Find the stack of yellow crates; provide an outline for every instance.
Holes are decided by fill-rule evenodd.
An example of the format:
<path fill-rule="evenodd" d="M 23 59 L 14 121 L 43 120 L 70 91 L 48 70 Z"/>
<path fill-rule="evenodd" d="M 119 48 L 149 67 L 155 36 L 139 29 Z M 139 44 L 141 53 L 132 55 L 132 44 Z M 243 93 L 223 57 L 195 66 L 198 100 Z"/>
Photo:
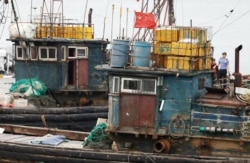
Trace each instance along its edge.
<path fill-rule="evenodd" d="M 80 24 L 74 24 L 69 25 L 65 24 L 64 26 L 58 26 L 56 25 L 52 26 L 49 24 L 42 24 L 41 26 L 37 26 L 36 33 L 36 38 L 51 38 L 55 37 L 73 39 L 93 39 L 93 31 L 92 27 L 84 26 L 83 26 Z"/>
<path fill-rule="evenodd" d="M 211 43 L 207 39 L 207 29 L 203 28 L 199 28 L 195 27 L 196 28 L 186 27 L 180 27 L 174 26 L 176 27 L 169 27 L 158 29 L 155 32 L 154 55 L 153 55 L 156 65 L 156 66 L 172 70 L 186 70 L 190 71 L 197 70 L 205 70 L 210 69 L 211 65 L 211 56 L 212 58 Z"/>

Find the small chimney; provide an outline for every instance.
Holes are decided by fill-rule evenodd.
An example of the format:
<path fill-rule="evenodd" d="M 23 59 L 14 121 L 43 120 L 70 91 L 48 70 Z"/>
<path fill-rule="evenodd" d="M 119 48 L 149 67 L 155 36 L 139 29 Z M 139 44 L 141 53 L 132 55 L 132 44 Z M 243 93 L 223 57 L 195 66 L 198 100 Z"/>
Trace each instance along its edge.
<path fill-rule="evenodd" d="M 88 20 L 88 26 L 91 27 L 92 23 L 92 15 L 93 9 L 91 8 L 89 9 Z"/>
<path fill-rule="evenodd" d="M 239 61 L 239 52 L 242 48 L 242 45 L 240 45 L 236 48 L 235 49 L 235 72 L 232 74 L 235 76 L 234 87 L 238 87 L 242 86 L 242 76 L 240 72 L 239 71 L 239 64 L 240 66 Z"/>

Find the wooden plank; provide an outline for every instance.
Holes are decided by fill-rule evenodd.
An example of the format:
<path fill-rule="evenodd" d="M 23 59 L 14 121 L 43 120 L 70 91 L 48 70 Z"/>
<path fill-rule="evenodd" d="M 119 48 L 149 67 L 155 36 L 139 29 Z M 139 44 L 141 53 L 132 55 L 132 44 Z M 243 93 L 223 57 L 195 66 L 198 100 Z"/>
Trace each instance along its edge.
<path fill-rule="evenodd" d="M 63 135 L 66 136 L 67 139 L 74 140 L 84 140 L 84 138 L 88 136 L 89 133 L 88 132 L 72 131 L 68 130 L 52 129 L 48 128 L 34 127 L 27 126 L 15 125 L 4 124 L 0 124 L 0 128 L 1 127 L 5 129 L 5 133 L 8 132 L 6 133 L 22 134 L 36 136 L 43 136 L 47 134 L 59 135 Z"/>
<path fill-rule="evenodd" d="M 29 144 L 31 140 L 35 139 L 37 137 L 32 136 L 22 135 L 17 135 L 2 133 L 4 134 L 0 134 L 0 141 L 3 142 L 9 142 L 13 143 L 17 142 L 20 143 Z"/>

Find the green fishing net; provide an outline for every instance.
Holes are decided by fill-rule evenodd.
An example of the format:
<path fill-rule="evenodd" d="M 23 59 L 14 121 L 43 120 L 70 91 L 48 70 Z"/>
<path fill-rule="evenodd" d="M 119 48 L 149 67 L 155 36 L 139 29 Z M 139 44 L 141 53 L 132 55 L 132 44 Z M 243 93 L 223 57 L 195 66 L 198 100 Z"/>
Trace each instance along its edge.
<path fill-rule="evenodd" d="M 47 91 L 47 88 L 44 82 L 41 81 L 36 78 L 33 78 L 29 79 L 23 79 L 19 80 L 12 84 L 9 90 L 9 92 L 17 92 L 22 93 L 27 96 L 38 96 L 45 95 Z"/>

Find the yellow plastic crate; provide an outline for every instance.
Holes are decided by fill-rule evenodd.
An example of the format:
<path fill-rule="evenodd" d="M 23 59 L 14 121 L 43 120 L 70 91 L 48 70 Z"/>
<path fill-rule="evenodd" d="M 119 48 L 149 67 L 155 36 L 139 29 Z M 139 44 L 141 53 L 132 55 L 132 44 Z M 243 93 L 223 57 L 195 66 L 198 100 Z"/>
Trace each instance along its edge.
<path fill-rule="evenodd" d="M 193 58 L 196 59 L 197 62 L 195 64 L 194 70 L 210 70 L 211 68 L 212 61 L 212 57 L 204 57 L 200 58 Z"/>
<path fill-rule="evenodd" d="M 171 52 L 173 55 L 186 56 L 199 56 L 199 49 L 197 45 L 197 44 L 188 43 L 178 42 L 172 42 L 172 45 Z"/>
<path fill-rule="evenodd" d="M 152 55 L 152 59 L 154 62 L 156 67 L 161 68 L 165 67 L 164 66 L 164 57 L 165 55 L 154 54 Z"/>
<path fill-rule="evenodd" d="M 182 57 L 170 56 L 164 56 L 164 68 L 165 68 L 173 70 L 184 70 L 188 71 L 197 70 L 198 66 L 197 65 L 199 62 L 199 58 Z"/>
<path fill-rule="evenodd" d="M 164 62 L 163 67 L 169 69 L 178 69 L 178 65 L 179 57 L 171 56 L 164 56 Z"/>
<path fill-rule="evenodd" d="M 178 30 L 180 31 L 179 34 L 180 32 L 179 40 L 191 40 L 199 42 L 206 42 L 207 40 L 207 29 L 203 28 L 199 28 L 195 27 L 191 28 L 192 27 L 182 27 Z"/>
<path fill-rule="evenodd" d="M 213 51 L 212 53 L 212 47 L 210 42 L 206 42 L 208 43 L 203 43 L 199 45 L 199 56 L 212 56 Z"/>
<path fill-rule="evenodd" d="M 162 29 L 156 29 L 155 32 L 155 40 L 161 42 L 167 42 L 178 41 L 179 39 L 179 30 L 176 28 L 166 28 Z"/>
<path fill-rule="evenodd" d="M 186 70 L 190 71 L 198 69 L 197 68 L 197 64 L 198 62 L 196 61 L 200 60 L 196 58 L 184 57 L 179 57 L 178 69 L 182 70 Z"/>
<path fill-rule="evenodd" d="M 153 49 L 155 54 L 159 54 L 166 55 L 171 54 L 171 43 L 166 43 L 156 42 L 154 45 Z"/>
<path fill-rule="evenodd" d="M 207 51 L 206 43 L 193 43 L 177 42 L 172 42 L 171 49 L 171 54 L 176 55 L 182 56 L 195 57 L 201 57 L 205 56 L 208 52 Z"/>
<path fill-rule="evenodd" d="M 49 26 L 43 25 L 45 26 L 40 26 L 36 28 L 36 38 L 40 38 L 57 37 L 65 38 L 78 39 L 92 39 L 93 37 L 92 35 L 93 31 L 92 27 L 84 27 L 80 25 L 66 26 Z"/>
<path fill-rule="evenodd" d="M 206 57 L 205 62 L 205 70 L 210 70 L 211 69 L 212 61 L 212 57 Z"/>

